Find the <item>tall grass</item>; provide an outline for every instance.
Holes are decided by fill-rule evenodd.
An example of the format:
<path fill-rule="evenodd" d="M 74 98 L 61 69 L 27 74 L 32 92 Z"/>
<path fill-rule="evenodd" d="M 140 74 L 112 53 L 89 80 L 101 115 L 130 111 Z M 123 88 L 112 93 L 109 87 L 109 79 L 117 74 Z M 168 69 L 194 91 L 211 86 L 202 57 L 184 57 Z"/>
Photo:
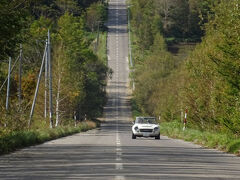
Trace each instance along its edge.
<path fill-rule="evenodd" d="M 21 131 L 8 133 L 4 135 L 0 136 L 0 154 L 5 154 L 16 150 L 25 147 L 42 143 L 51 140 L 70 135 L 77 133 L 86 131 L 97 127 L 97 123 L 90 121 L 84 121 L 86 122 L 79 123 L 77 127 L 66 126 L 64 127 L 59 127 L 52 129 L 37 130 Z"/>
<path fill-rule="evenodd" d="M 99 59 L 103 61 L 106 66 L 107 64 L 107 32 L 100 32 L 99 37 L 99 42 L 97 51 L 97 55 L 99 58 Z"/>
<path fill-rule="evenodd" d="M 194 142 L 195 144 L 199 144 L 206 147 L 218 149 L 227 152 L 234 153 L 238 155 L 239 155 L 240 149 L 240 138 L 233 135 L 234 134 L 229 134 L 217 132 L 212 132 L 196 130 L 188 128 L 183 131 L 183 125 L 179 122 L 173 121 L 175 122 L 167 122 L 161 123 L 161 134 L 163 134 L 173 138 L 177 138 L 182 139 L 186 141 Z"/>

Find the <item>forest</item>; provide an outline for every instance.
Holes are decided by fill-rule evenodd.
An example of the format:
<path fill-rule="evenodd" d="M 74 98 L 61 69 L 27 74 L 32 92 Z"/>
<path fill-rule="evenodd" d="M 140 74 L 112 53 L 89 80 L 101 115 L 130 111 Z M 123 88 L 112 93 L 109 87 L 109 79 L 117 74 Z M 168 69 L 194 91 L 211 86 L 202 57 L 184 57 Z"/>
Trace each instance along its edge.
<path fill-rule="evenodd" d="M 44 129 L 49 127 L 48 108 L 46 116 L 44 106 L 45 100 L 44 93 L 45 89 L 44 82 L 44 74 L 41 79 L 34 114 L 30 125 L 29 122 L 29 116 L 33 100 L 42 59 L 44 52 L 45 42 L 48 36 L 48 30 L 50 31 L 51 41 L 52 89 L 53 126 L 67 125 L 74 124 L 74 119 L 78 121 L 85 119 L 92 119 L 101 116 L 106 99 L 105 89 L 106 83 L 106 78 L 109 73 L 109 70 L 106 65 L 106 58 L 98 55 L 97 38 L 98 34 L 104 34 L 104 22 L 107 17 L 107 5 L 105 1 L 95 0 L 1 0 L 0 7 L 0 22 L 2 25 L 0 28 L 0 80 L 1 84 L 0 97 L 0 135 L 7 132 L 30 129 Z M 7 83 L 3 84 L 8 75 L 9 61 L 10 56 L 12 60 L 12 72 L 10 78 L 9 102 L 6 106 Z M 22 59 L 21 68 L 18 60 L 20 55 Z"/>
<path fill-rule="evenodd" d="M 240 0 L 204 0 L 200 1 L 196 0 L 131 0 L 131 6 L 130 7 L 133 38 L 132 36 L 133 57 L 135 66 L 135 70 L 132 77 L 135 82 L 136 86 L 134 93 L 133 106 L 135 111 L 142 114 L 159 117 L 160 122 L 172 122 L 174 121 L 183 122 L 185 109 L 188 109 L 187 126 L 201 130 L 207 130 L 211 132 L 220 132 L 229 133 L 239 136 L 240 132 L 239 107 L 240 109 L 240 28 Z M 180 52 L 172 52 L 171 46 L 180 46 L 192 44 L 190 49 L 185 50 L 185 55 L 179 55 Z"/>

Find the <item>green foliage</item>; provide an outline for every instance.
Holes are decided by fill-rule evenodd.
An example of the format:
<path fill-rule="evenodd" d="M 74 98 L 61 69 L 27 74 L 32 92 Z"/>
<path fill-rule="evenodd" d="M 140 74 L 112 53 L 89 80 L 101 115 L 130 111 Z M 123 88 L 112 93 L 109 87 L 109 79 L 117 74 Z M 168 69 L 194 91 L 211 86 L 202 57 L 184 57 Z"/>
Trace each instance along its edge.
<path fill-rule="evenodd" d="M 99 58 L 103 63 L 107 65 L 107 32 L 100 32 L 99 37 L 99 43 L 97 48 L 97 52 L 96 53 Z"/>
<path fill-rule="evenodd" d="M 46 33 L 47 35 L 48 30 L 51 26 L 52 23 L 51 20 L 42 16 L 37 20 L 36 20 L 31 24 L 30 29 L 30 34 L 32 39 L 40 41 L 45 39 L 43 38 L 46 38 Z"/>
<path fill-rule="evenodd" d="M 142 116 L 143 114 L 139 108 L 139 107 L 135 99 L 133 97 L 131 100 L 131 107 L 133 119 L 134 119 L 139 116 Z"/>
<path fill-rule="evenodd" d="M 23 37 L 21 35 L 21 30 L 27 26 L 27 21 L 28 13 L 27 9 L 29 8 L 29 0 L 10 1 L 6 0 L 2 0 L 0 4 L 0 21 L 1 25 L 0 30 L 0 57 L 1 61 L 8 57 L 9 56 L 13 56 L 15 52 L 17 44 L 23 41 Z"/>
<path fill-rule="evenodd" d="M 137 105 L 141 112 L 151 115 L 160 116 L 162 121 L 173 121 L 182 119 L 181 115 L 186 107 L 189 110 L 188 119 L 189 126 L 202 130 L 215 131 L 232 134 L 239 136 L 240 130 L 239 112 L 240 104 L 240 83 L 239 78 L 240 66 L 239 62 L 240 56 L 240 35 L 238 30 L 240 19 L 239 7 L 240 1 L 236 0 L 230 2 L 225 0 L 214 1 L 210 0 L 202 1 L 190 0 L 188 1 L 182 0 L 170 1 L 153 1 L 149 4 L 143 0 L 133 0 L 133 5 L 131 8 L 133 31 L 133 55 L 136 68 L 134 75 L 136 83 L 136 89 L 134 93 L 134 97 Z M 179 50 L 173 49 L 180 37 L 185 39 L 190 38 L 196 39 L 201 37 L 203 32 L 199 25 L 204 24 L 203 28 L 206 35 L 189 56 L 183 55 Z M 160 29 L 156 32 L 151 29 L 156 12 L 160 12 L 160 18 L 163 25 L 163 30 Z M 147 29 L 145 19 L 150 18 L 152 23 Z M 212 135 L 212 146 L 214 146 L 216 137 Z M 148 34 L 144 40 L 144 33 Z M 164 39 L 168 44 L 167 49 Z M 149 14 L 150 10 L 154 14 Z M 172 54 L 168 53 L 168 49 Z M 138 46 L 142 48 L 135 48 Z"/>
<path fill-rule="evenodd" d="M 143 50 L 147 50 L 150 48 L 154 41 L 154 37 L 157 33 L 162 31 L 162 27 L 161 18 L 154 10 L 155 5 L 155 1 L 153 0 L 133 0 L 132 3 L 131 12 L 131 16 L 134 29 L 136 34 L 138 38 L 138 42 L 139 48 Z"/>
<path fill-rule="evenodd" d="M 131 3 L 132 4 L 131 8 L 132 22 L 134 27 L 136 27 L 135 32 L 141 42 L 139 43 L 142 48 L 147 49 L 151 46 L 154 40 L 154 36 L 157 32 L 161 32 L 166 38 L 171 38 L 178 39 L 182 40 L 187 39 L 191 41 L 199 41 L 203 35 L 204 32 L 200 26 L 207 22 L 208 14 L 207 14 L 213 1 L 211 0 L 198 1 L 196 0 L 141 0 L 132 0 Z"/>
<path fill-rule="evenodd" d="M 210 131 L 201 131 L 188 128 L 187 127 L 185 131 L 182 130 L 183 126 L 183 124 L 178 122 L 179 121 L 174 121 L 169 123 L 161 123 L 161 133 L 170 137 L 184 139 L 182 140 L 190 141 L 203 146 L 211 148 L 216 148 L 223 151 L 239 154 L 240 146 L 239 138 L 238 140 L 233 134 L 222 133 L 218 133 Z"/>
<path fill-rule="evenodd" d="M 212 9 L 214 12 L 214 16 L 206 26 L 207 34 L 201 45 L 198 46 L 193 54 L 189 59 L 187 64 L 190 78 L 186 86 L 186 93 L 189 96 L 186 98 L 187 104 L 191 109 L 191 114 L 190 118 L 193 124 L 197 124 L 203 128 L 208 128 L 233 132 L 238 135 L 240 131 L 239 124 L 240 126 L 239 117 L 239 75 L 239 59 L 240 55 L 239 42 L 239 32 L 235 30 L 239 25 L 240 16 L 237 4 L 240 1 L 230 1 L 232 2 L 221 1 L 221 3 Z"/>
<path fill-rule="evenodd" d="M 50 18 L 55 20 L 67 12 L 68 12 L 74 15 L 74 16 L 78 16 L 82 14 L 90 5 L 99 1 L 101 0 L 38 0 L 31 4 L 31 10 L 32 8 L 31 14 L 38 18 L 41 16 L 43 16 L 47 18 Z"/>
<path fill-rule="evenodd" d="M 11 81 L 11 88 L 10 107 L 7 113 L 4 107 L 5 105 L 6 86 L 2 89 L 0 97 L 5 100 L 0 102 L 0 111 L 2 115 L 0 118 L 0 126 L 6 125 L 6 131 L 17 131 L 21 129 L 26 129 L 36 84 L 36 82 L 39 71 L 48 30 L 50 30 L 51 36 L 51 44 L 53 87 L 53 115 L 54 121 L 59 121 L 59 125 L 70 124 L 75 114 L 78 120 L 84 119 L 85 115 L 89 118 L 95 118 L 101 115 L 106 98 L 104 89 L 106 85 L 105 79 L 109 70 L 106 66 L 106 51 L 104 46 L 106 42 L 102 45 L 101 55 L 95 55 L 90 46 L 95 39 L 89 36 L 92 32 L 88 32 L 86 21 L 86 15 L 88 10 L 96 7 L 97 14 L 101 22 L 100 29 L 102 29 L 103 24 L 106 19 L 106 4 L 102 4 L 99 0 L 84 1 L 74 0 L 44 0 L 42 1 L 27 1 L 11 2 L 3 1 L 0 6 L 1 13 L 0 22 L 4 25 L 0 29 L 0 33 L 4 36 L 1 40 L 3 51 L 1 54 L 3 59 L 12 54 L 14 62 L 18 54 L 15 50 L 19 51 L 19 44 L 21 41 L 23 46 L 22 83 L 22 100 L 20 109 L 18 98 L 18 78 L 16 66 L 12 74 Z M 43 118 L 44 113 L 44 78 L 42 78 L 36 104 L 34 117 L 31 129 L 47 128 L 49 123 L 46 121 L 38 121 Z M 2 83 L 7 74 L 7 61 L 0 63 L 0 79 Z M 12 8 L 16 5 L 16 9 Z M 5 34 L 9 33 L 9 36 Z"/>
<path fill-rule="evenodd" d="M 150 48 L 150 53 L 148 50 L 141 62 L 136 58 L 136 68 L 134 76 L 136 83 L 136 89 L 134 92 L 134 102 L 136 102 L 137 109 L 144 114 L 152 115 L 157 117 L 161 115 L 161 119 L 167 121 L 174 120 L 180 118 L 181 111 L 183 107 L 181 98 L 182 88 L 184 80 L 183 78 L 185 73 L 181 68 L 181 64 L 182 58 L 175 57 L 167 51 L 167 47 L 165 41 L 163 37 L 160 33 L 156 33 L 153 44 Z"/>
<path fill-rule="evenodd" d="M 106 5 L 105 5 L 100 2 L 96 3 L 91 4 L 91 6 L 87 8 L 86 13 L 86 24 L 87 28 L 93 32 L 98 30 L 98 28 L 103 28 L 104 24 L 104 22 L 107 18 L 107 14 Z"/>
<path fill-rule="evenodd" d="M 236 153 L 238 153 L 239 155 L 240 151 L 240 140 L 238 139 L 233 141 L 229 144 L 227 151 L 229 152 Z"/>
<path fill-rule="evenodd" d="M 100 115 L 102 107 L 105 102 L 105 92 L 103 91 L 105 84 L 104 83 L 107 71 L 107 67 L 105 66 L 103 61 L 98 60 L 96 56 L 93 53 L 87 46 L 86 40 L 84 38 L 83 21 L 80 19 L 72 16 L 66 13 L 59 21 L 59 37 L 68 61 L 66 65 L 67 70 L 67 74 L 63 76 L 64 87 L 70 87 L 67 91 L 68 95 L 65 96 L 72 97 L 73 107 L 83 115 L 86 114 L 90 117 L 93 118 Z"/>

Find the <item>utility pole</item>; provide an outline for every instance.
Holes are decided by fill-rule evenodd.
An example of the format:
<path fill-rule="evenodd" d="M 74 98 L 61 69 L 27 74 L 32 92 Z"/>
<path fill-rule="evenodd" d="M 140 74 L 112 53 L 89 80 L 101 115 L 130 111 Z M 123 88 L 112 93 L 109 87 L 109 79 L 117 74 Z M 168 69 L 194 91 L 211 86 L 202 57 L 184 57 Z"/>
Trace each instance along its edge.
<path fill-rule="evenodd" d="M 8 76 L 7 76 L 0 88 L 0 93 L 1 91 L 8 80 Z M 18 60 L 16 60 L 11 68 L 10 74 L 11 72 L 12 74 L 12 72 L 15 67 L 15 66 L 17 63 L 19 59 L 19 55 L 17 59 Z"/>
<path fill-rule="evenodd" d="M 44 117 L 46 120 L 47 116 L 47 101 L 48 87 L 48 51 L 46 51 L 45 62 L 45 87 L 44 102 Z M 47 45 L 48 41 L 46 38 L 46 43 Z"/>
<path fill-rule="evenodd" d="M 22 92 L 22 88 L 21 90 L 22 82 L 22 44 L 20 44 L 20 49 L 19 64 L 19 91 L 18 89 L 19 93 L 18 95 L 19 97 L 19 110 L 21 110 L 21 104 L 22 94 L 21 96 Z"/>
<path fill-rule="evenodd" d="M 7 90 L 6 105 L 6 111 L 8 111 L 9 107 L 9 101 L 10 87 L 10 82 L 11 68 L 11 59 L 12 61 L 11 57 L 9 57 L 9 61 L 8 76 Z"/>
<path fill-rule="evenodd" d="M 30 128 L 31 122 L 33 115 L 35 107 L 37 96 L 39 88 L 39 86 L 41 78 L 42 70 L 43 72 L 43 67 L 45 59 L 47 49 L 48 45 L 47 47 L 47 41 L 46 43 L 44 53 L 42 60 L 40 71 L 38 77 L 37 85 L 36 88 L 33 101 L 31 110 L 30 115 L 30 116 L 28 124 L 28 128 Z"/>
<path fill-rule="evenodd" d="M 53 109 L 52 106 L 52 78 L 51 63 L 51 53 L 50 55 L 51 51 L 50 36 L 50 31 L 48 30 L 48 54 L 47 52 L 48 56 L 48 63 L 49 73 L 48 71 L 49 75 L 49 116 L 50 124 L 50 128 L 53 128 L 53 124 L 52 109 Z"/>

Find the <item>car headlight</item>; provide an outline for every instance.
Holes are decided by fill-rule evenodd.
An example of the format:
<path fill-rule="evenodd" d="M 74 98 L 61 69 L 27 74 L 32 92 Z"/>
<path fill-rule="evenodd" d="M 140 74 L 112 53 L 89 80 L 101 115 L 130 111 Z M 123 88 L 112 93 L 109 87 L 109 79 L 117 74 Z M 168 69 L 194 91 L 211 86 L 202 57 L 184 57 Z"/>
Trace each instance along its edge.
<path fill-rule="evenodd" d="M 159 127 L 155 127 L 154 130 L 154 131 L 158 131 L 159 129 Z"/>
<path fill-rule="evenodd" d="M 133 130 L 138 131 L 139 130 L 137 126 L 133 128 L 135 129 Z"/>

